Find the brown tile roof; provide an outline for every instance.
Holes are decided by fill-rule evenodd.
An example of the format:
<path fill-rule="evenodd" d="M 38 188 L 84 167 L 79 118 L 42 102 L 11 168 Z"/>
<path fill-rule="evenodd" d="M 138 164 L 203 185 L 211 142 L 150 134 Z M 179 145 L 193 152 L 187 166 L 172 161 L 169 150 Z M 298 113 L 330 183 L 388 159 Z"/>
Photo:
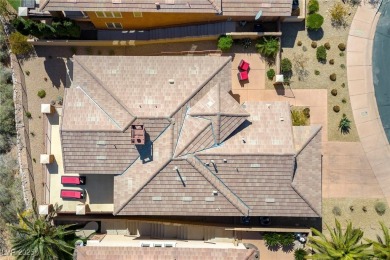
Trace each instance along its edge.
<path fill-rule="evenodd" d="M 210 13 L 221 14 L 225 16 L 251 16 L 255 16 L 259 10 L 263 10 L 263 16 L 291 16 L 292 0 L 268 0 L 250 1 L 248 0 L 243 2 L 238 0 L 167 0 L 160 2 L 159 8 L 156 7 L 156 2 L 151 0 L 137 1 L 122 0 L 118 3 L 113 3 L 112 0 L 99 0 L 101 1 L 87 0 L 64 1 L 62 0 L 41 0 L 40 9 L 46 11 L 107 11 L 130 12 L 157 12 L 162 13 L 166 12 L 173 13 Z"/>
<path fill-rule="evenodd" d="M 241 106 L 228 94 L 231 86 L 231 58 L 204 57 L 133 57 L 129 62 L 120 57 L 112 57 L 106 61 L 115 72 L 106 73 L 96 65 L 103 62 L 100 57 L 79 58 L 81 75 L 93 77 L 95 81 L 83 80 L 76 69 L 73 84 L 81 88 L 67 90 L 61 134 L 66 172 L 121 174 L 114 177 L 114 215 L 173 215 L 218 216 L 264 215 L 275 216 L 318 217 L 321 213 L 321 152 L 319 127 L 292 128 L 290 108 L 287 102 L 248 102 Z M 163 68 L 166 61 L 167 67 L 177 64 L 186 64 L 197 72 L 181 73 L 180 80 L 166 87 L 166 92 L 172 95 L 170 87 L 177 92 L 175 101 L 162 93 L 156 94 L 164 83 L 154 78 L 155 72 Z M 123 126 L 127 123 L 123 119 L 127 110 L 131 122 L 144 124 L 148 140 L 144 146 L 131 146 L 129 129 L 112 131 L 110 122 L 102 110 L 109 111 L 109 115 Z M 77 122 L 73 117 L 85 120 L 95 112 L 103 126 L 93 121 L 93 127 L 85 126 L 86 131 L 76 131 L 84 122 Z M 140 72 L 140 67 L 152 72 L 154 82 Z M 133 63 L 139 72 L 130 78 L 127 71 L 131 70 Z M 131 82 L 142 82 L 146 83 L 139 87 Z M 125 67 L 115 65 L 115 58 Z M 151 103 L 158 103 L 157 107 L 148 107 Z M 111 101 L 102 100 L 105 94 Z M 89 91 L 89 95 L 85 97 L 84 89 Z M 152 96 L 153 102 L 148 101 L 148 95 Z M 161 73 L 161 78 L 171 78 Z M 185 66 L 179 71 L 186 71 Z M 95 131 L 89 130 L 96 127 Z"/>
<path fill-rule="evenodd" d="M 255 251 L 254 249 L 232 249 L 210 248 L 152 248 L 130 247 L 110 247 L 88 246 L 83 247 L 77 247 L 77 260 L 93 260 L 97 259 L 102 260 L 109 260 L 114 259 L 119 260 L 142 259 L 151 259 L 170 260 L 174 259 L 179 260 L 183 259 L 186 260 L 213 259 L 218 260 L 222 259 L 227 260 L 250 260 L 254 259 Z"/>

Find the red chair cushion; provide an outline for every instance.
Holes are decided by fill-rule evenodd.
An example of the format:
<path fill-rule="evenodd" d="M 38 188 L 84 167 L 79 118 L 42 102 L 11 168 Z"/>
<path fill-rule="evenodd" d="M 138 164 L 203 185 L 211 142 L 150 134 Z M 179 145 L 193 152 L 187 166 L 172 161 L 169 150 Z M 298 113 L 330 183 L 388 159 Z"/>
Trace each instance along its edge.
<path fill-rule="evenodd" d="M 239 72 L 238 76 L 240 80 L 248 80 L 248 72 L 246 71 L 242 71 L 244 72 Z"/>
<path fill-rule="evenodd" d="M 68 198 L 79 199 L 83 198 L 83 193 L 82 191 L 72 190 L 61 190 L 61 198 Z"/>

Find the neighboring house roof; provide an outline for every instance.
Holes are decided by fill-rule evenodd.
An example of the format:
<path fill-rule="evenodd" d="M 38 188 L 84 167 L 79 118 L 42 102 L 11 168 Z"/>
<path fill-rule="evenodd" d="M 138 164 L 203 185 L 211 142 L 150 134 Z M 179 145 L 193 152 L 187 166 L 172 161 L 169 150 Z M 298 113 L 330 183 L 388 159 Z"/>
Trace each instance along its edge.
<path fill-rule="evenodd" d="M 118 1 L 106 0 L 97 1 L 93 0 L 77 0 L 73 1 L 53 0 L 41 0 L 40 9 L 46 11 L 107 11 L 132 12 L 185 13 L 210 13 L 221 14 L 227 16 L 255 16 L 261 10 L 264 16 L 291 16 L 292 0 L 264 0 L 254 1 L 224 0 L 166 0 L 159 3 L 158 9 L 155 1 L 149 0 L 142 1 L 138 0 L 133 1 L 125 0 Z"/>
<path fill-rule="evenodd" d="M 321 126 L 292 127 L 290 108 L 288 102 L 247 102 L 243 105 L 238 104 L 229 93 L 231 86 L 231 57 L 89 57 L 75 56 L 73 86 L 65 92 L 61 137 L 64 157 L 65 173 L 114 174 L 114 215 L 184 215 L 207 216 L 280 216 L 317 217 L 321 215 Z M 114 128 L 105 114 L 107 102 L 100 97 L 103 90 L 112 98 L 110 112 L 113 119 L 123 108 L 130 115 L 123 125 L 144 123 L 147 136 L 145 145 L 131 145 L 129 129 Z M 156 72 L 167 71 L 168 75 L 162 73 L 160 79 L 150 80 L 148 74 L 132 74 L 133 65 L 139 71 L 146 66 Z M 113 68 L 116 72 L 114 77 L 96 64 L 122 64 Z M 179 63 L 181 74 L 163 68 L 172 66 Z M 148 107 L 148 94 L 158 107 Z M 162 89 L 175 96 L 176 100 L 166 97 Z M 163 85 L 172 76 L 176 84 Z M 88 119 L 95 113 L 99 124 Z M 132 84 L 140 82 L 140 78 L 144 82 L 141 87 Z M 92 90 L 87 98 L 84 89 Z M 96 131 L 87 126 L 90 120 Z M 88 80 L 85 71 L 94 79 Z M 197 74 L 188 68 L 197 68 Z M 127 114 L 120 112 L 119 118 Z M 176 81 L 178 74 L 181 79 Z M 160 92 L 157 96 L 153 91 Z M 78 74 L 83 74 L 83 80 Z"/>
<path fill-rule="evenodd" d="M 170 260 L 175 259 L 179 260 L 183 259 L 187 260 L 210 259 L 239 260 L 250 260 L 255 259 L 255 255 L 256 253 L 254 249 L 234 249 L 212 248 L 180 248 L 176 247 L 170 248 L 161 248 L 127 247 L 111 247 L 89 246 L 77 247 L 77 260 L 95 260 L 93 259 L 108 260 L 114 259 L 118 260 L 139 259 L 153 259 Z"/>

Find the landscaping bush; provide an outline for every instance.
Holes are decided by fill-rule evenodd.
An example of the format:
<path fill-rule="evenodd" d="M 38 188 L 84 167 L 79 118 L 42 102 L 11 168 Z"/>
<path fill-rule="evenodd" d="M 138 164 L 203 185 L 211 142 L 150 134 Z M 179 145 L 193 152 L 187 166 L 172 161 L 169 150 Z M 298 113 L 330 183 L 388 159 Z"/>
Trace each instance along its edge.
<path fill-rule="evenodd" d="M 279 50 L 279 42 L 277 38 L 273 37 L 263 37 L 259 39 L 255 47 L 256 47 L 257 51 L 262 55 L 269 58 L 274 58 Z"/>
<path fill-rule="evenodd" d="M 305 46 L 302 47 L 303 52 L 306 52 L 307 51 L 307 47 Z"/>
<path fill-rule="evenodd" d="M 33 47 L 30 43 L 27 42 L 28 37 L 23 35 L 22 34 L 18 32 L 15 32 L 10 35 L 9 40 L 11 47 L 11 51 L 16 55 L 23 55 L 27 54 L 32 51 Z"/>
<path fill-rule="evenodd" d="M 317 48 L 317 44 L 314 40 L 311 44 L 312 49 L 313 48 Z"/>
<path fill-rule="evenodd" d="M 347 102 L 348 101 L 344 98 L 341 100 L 343 104 L 346 104 Z"/>
<path fill-rule="evenodd" d="M 340 67 L 341 69 L 345 69 L 346 68 L 345 64 L 341 64 Z"/>
<path fill-rule="evenodd" d="M 41 89 L 42 90 L 39 90 L 37 94 L 39 98 L 40 96 L 41 100 L 43 98 L 47 95 L 46 94 L 45 90 Z"/>
<path fill-rule="evenodd" d="M 292 125 L 295 126 L 305 126 L 307 122 L 307 118 L 303 112 L 303 111 L 292 109 L 294 110 L 291 110 L 292 121 Z"/>
<path fill-rule="evenodd" d="M 0 85 L 0 153 L 4 153 L 10 150 L 12 144 L 13 138 L 16 134 L 15 123 L 15 112 L 13 102 L 13 89 L 12 85 L 8 84 Z"/>
<path fill-rule="evenodd" d="M 338 26 L 345 24 L 345 21 L 348 15 L 348 12 L 345 6 L 339 2 L 337 2 L 332 6 L 330 10 L 331 20 L 333 25 Z"/>
<path fill-rule="evenodd" d="M 344 114 L 340 121 L 339 126 L 339 128 L 342 134 L 346 134 L 349 133 L 351 122 L 346 116 L 345 114 Z"/>
<path fill-rule="evenodd" d="M 220 36 L 218 40 L 218 48 L 223 51 L 229 51 L 233 44 L 233 40 L 231 36 Z"/>
<path fill-rule="evenodd" d="M 380 215 L 384 215 L 386 211 L 386 207 L 387 208 L 385 203 L 381 202 L 377 202 L 375 205 L 375 209 L 378 214 Z"/>
<path fill-rule="evenodd" d="M 315 75 L 318 75 L 316 76 L 320 75 L 320 71 L 316 70 L 314 71 Z"/>
<path fill-rule="evenodd" d="M 332 81 L 336 81 L 337 77 L 335 73 L 334 73 L 330 75 L 330 80 Z"/>
<path fill-rule="evenodd" d="M 326 48 L 323 46 L 321 46 L 317 48 L 316 53 L 317 60 L 320 62 L 322 62 L 326 61 L 327 55 Z"/>
<path fill-rule="evenodd" d="M 32 114 L 31 113 L 27 111 L 28 112 L 25 112 L 26 117 L 30 119 L 31 117 L 32 119 Z"/>
<path fill-rule="evenodd" d="M 346 47 L 346 46 L 344 43 L 340 43 L 338 46 L 339 50 L 341 51 L 345 51 Z"/>
<path fill-rule="evenodd" d="M 310 14 L 311 14 L 315 13 L 319 11 L 319 4 L 318 0 L 310 0 L 308 4 L 308 10 Z"/>
<path fill-rule="evenodd" d="M 334 59 L 330 59 L 329 62 L 330 65 L 334 65 Z"/>
<path fill-rule="evenodd" d="M 298 46 L 302 46 L 302 42 L 300 41 L 298 41 L 297 44 Z"/>
<path fill-rule="evenodd" d="M 345 86 L 345 83 L 342 83 L 341 86 L 343 88 L 345 88 L 346 84 Z"/>
<path fill-rule="evenodd" d="M 292 65 L 291 61 L 287 58 L 283 58 L 281 62 L 281 71 L 284 72 L 291 72 L 292 70 Z"/>
<path fill-rule="evenodd" d="M 304 108 L 302 112 L 303 112 L 303 114 L 307 117 L 305 118 L 310 118 L 310 108 Z"/>
<path fill-rule="evenodd" d="M 304 257 L 308 255 L 307 251 L 301 248 L 297 249 L 294 252 L 294 259 L 297 260 L 303 260 L 306 258 Z"/>
<path fill-rule="evenodd" d="M 324 47 L 328 50 L 330 50 L 331 46 L 330 46 L 329 42 L 326 42 L 324 45 Z"/>
<path fill-rule="evenodd" d="M 295 240 L 294 234 L 292 233 L 281 233 L 279 234 L 280 238 L 280 245 L 283 247 L 288 247 L 293 245 Z"/>
<path fill-rule="evenodd" d="M 324 21 L 324 18 L 319 14 L 316 13 L 308 15 L 306 22 L 306 25 L 309 30 L 312 30 L 316 31 L 320 29 Z"/>
<path fill-rule="evenodd" d="M 340 111 L 340 107 L 338 105 L 334 105 L 336 106 L 333 106 L 333 111 L 337 113 Z"/>
<path fill-rule="evenodd" d="M 63 103 L 63 97 L 61 96 L 57 96 L 57 101 L 59 105 L 62 105 Z"/>
<path fill-rule="evenodd" d="M 12 82 L 12 69 L 5 67 L 1 65 L 0 66 L 0 85 L 9 84 L 13 83 Z"/>
<path fill-rule="evenodd" d="M 275 73 L 274 69 L 271 69 L 267 71 L 267 76 L 269 80 L 272 80 L 274 78 L 275 74 Z"/>
<path fill-rule="evenodd" d="M 342 212 L 340 208 L 337 206 L 335 206 L 332 211 L 333 214 L 337 216 L 341 216 Z"/>
<path fill-rule="evenodd" d="M 333 96 L 337 96 L 338 92 L 337 93 L 337 89 L 333 89 L 332 88 L 331 93 Z"/>
<path fill-rule="evenodd" d="M 270 232 L 266 232 L 268 233 L 264 233 L 262 237 L 263 237 L 264 240 L 267 247 L 276 247 L 280 245 L 279 242 L 279 235 L 278 233 Z"/>

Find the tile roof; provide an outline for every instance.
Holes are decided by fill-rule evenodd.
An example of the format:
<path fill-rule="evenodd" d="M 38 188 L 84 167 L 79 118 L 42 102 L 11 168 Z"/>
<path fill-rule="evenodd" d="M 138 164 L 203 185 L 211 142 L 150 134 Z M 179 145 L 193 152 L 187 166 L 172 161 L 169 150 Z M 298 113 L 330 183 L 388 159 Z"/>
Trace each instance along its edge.
<path fill-rule="evenodd" d="M 210 259 L 239 260 L 250 260 L 255 259 L 255 249 L 238 249 L 206 248 L 180 248 L 176 247 L 170 248 L 155 248 L 127 247 L 112 247 L 90 246 L 86 246 L 84 247 L 77 247 L 77 260 L 93 260 L 97 259 L 102 260 L 109 260 L 114 259 L 118 260 L 139 259 L 151 259 L 170 260 L 174 259 L 179 260 L 183 259 L 187 260 Z"/>
<path fill-rule="evenodd" d="M 111 74 L 100 73 L 98 64 L 102 62 L 101 57 L 79 58 L 81 75 L 94 77 L 96 81 L 82 80 L 76 69 L 73 83 L 78 87 L 66 90 L 64 116 L 61 132 L 65 166 L 65 172 L 114 174 L 114 215 L 173 215 L 218 216 L 266 215 L 271 216 L 317 217 L 321 215 L 321 144 L 320 127 L 315 126 L 292 128 L 290 108 L 288 102 L 250 102 L 240 105 L 228 94 L 231 87 L 231 58 L 209 57 L 138 57 L 126 57 L 130 62 L 121 57 L 112 57 L 106 61 L 113 65 L 116 58 L 124 67 L 117 66 Z M 191 68 L 197 67 L 197 74 L 188 73 L 189 78 L 178 82 L 176 100 L 162 94 L 150 93 L 162 88 L 159 81 L 154 82 L 141 73 L 128 77 L 133 61 L 137 69 L 147 67 L 157 71 L 165 64 L 186 64 Z M 144 124 L 147 133 L 146 144 L 142 146 L 130 145 L 130 133 L 127 128 L 113 131 L 110 127 L 114 125 L 102 110 L 109 111 L 110 116 L 126 126 L 122 111 L 127 111 L 131 122 Z M 84 131 L 76 130 L 85 123 L 72 119 L 85 120 L 95 112 L 102 125 L 92 122 L 92 127 L 86 126 Z M 152 95 L 157 107 L 149 107 L 145 99 L 139 100 L 143 95 Z M 119 104 L 104 103 L 102 92 L 112 101 Z M 142 87 L 133 86 L 131 82 L 146 82 Z M 85 97 L 84 89 L 92 93 Z M 180 71 L 186 71 L 185 66 Z"/>
<path fill-rule="evenodd" d="M 102 0 L 98 1 L 90 0 L 76 0 L 72 1 L 54 0 L 41 0 L 40 9 L 46 11 L 107 11 L 130 12 L 157 12 L 162 13 L 166 12 L 175 13 L 210 13 L 221 14 L 225 16 L 255 16 L 261 9 L 263 12 L 263 16 L 291 16 L 292 0 L 266 0 L 254 1 L 224 0 L 166 0 L 160 3 L 159 8 L 156 7 L 155 1 L 149 0 L 140 1 L 140 0 L 131 1 L 127 0 L 122 0 L 114 4 L 112 0 Z"/>

